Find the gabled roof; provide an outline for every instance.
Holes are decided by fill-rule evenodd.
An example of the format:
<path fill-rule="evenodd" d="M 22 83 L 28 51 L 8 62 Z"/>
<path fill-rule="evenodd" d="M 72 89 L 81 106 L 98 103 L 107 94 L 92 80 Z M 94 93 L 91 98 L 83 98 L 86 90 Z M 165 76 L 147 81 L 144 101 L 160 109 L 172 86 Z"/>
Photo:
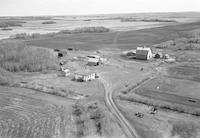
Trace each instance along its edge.
<path fill-rule="evenodd" d="M 136 53 L 136 55 L 148 55 L 149 51 L 143 50 L 137 50 Z"/>
<path fill-rule="evenodd" d="M 150 51 L 151 51 L 151 48 L 147 47 L 137 47 L 136 51 L 137 50 Z"/>
<path fill-rule="evenodd" d="M 86 57 L 91 58 L 100 58 L 100 56 L 98 55 L 89 55 Z"/>
<path fill-rule="evenodd" d="M 151 52 L 151 49 L 147 47 L 137 47 L 136 51 L 136 55 L 148 55 L 149 52 Z"/>

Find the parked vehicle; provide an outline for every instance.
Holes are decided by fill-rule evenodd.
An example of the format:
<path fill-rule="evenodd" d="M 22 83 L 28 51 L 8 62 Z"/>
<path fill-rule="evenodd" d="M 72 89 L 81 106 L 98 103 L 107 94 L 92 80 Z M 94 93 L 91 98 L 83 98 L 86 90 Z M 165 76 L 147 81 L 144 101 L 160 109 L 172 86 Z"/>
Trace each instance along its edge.
<path fill-rule="evenodd" d="M 156 107 L 152 107 L 150 110 L 150 114 L 156 114 L 157 112 L 157 108 Z"/>
<path fill-rule="evenodd" d="M 135 115 L 136 116 L 140 118 L 143 118 L 144 116 L 145 115 L 139 112 L 136 112 Z"/>

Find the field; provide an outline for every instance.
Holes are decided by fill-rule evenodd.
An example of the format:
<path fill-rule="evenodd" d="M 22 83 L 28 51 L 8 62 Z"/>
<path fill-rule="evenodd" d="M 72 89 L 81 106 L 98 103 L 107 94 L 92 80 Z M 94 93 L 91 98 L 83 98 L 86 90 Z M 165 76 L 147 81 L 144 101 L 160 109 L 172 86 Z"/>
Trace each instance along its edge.
<path fill-rule="evenodd" d="M 69 84 L 68 81 L 66 88 L 56 85 L 60 79 L 53 78 L 54 82 L 57 88 L 67 89 L 76 88 L 77 95 L 75 92 L 67 93 L 68 97 L 63 97 L 57 94 L 48 94 L 48 92 L 39 89 L 43 81 L 43 87 L 47 86 L 56 87 L 48 82 L 53 82 L 52 81 L 50 76 L 50 78 L 40 76 L 37 80 L 38 86 L 32 82 L 30 82 L 32 85 L 32 89 L 29 85 L 29 89 L 24 88 L 14 87 L 0 86 L 1 91 L 0 94 L 0 119 L 1 117 L 0 126 L 0 137 L 10 137 L 14 136 L 18 138 L 25 137 L 75 137 L 98 137 L 102 136 L 109 137 L 117 137 L 115 136 L 123 137 L 121 130 L 114 120 L 110 113 L 105 107 L 103 100 L 103 93 L 100 88 L 95 86 L 95 82 L 91 83 L 92 87 L 86 84 L 79 84 L 83 86 L 76 85 L 75 87 Z M 81 95 L 88 95 L 87 99 L 80 100 L 76 100 L 76 96 Z M 22 75 L 25 76 L 30 76 L 23 80 L 36 80 L 36 75 Z M 95 92 L 95 88 L 100 92 Z M 45 78 L 50 81 L 44 81 Z M 64 81 L 64 79 L 60 81 Z"/>
<path fill-rule="evenodd" d="M 155 106 L 159 106 L 165 108 L 165 107 L 171 109 L 176 110 L 182 112 L 186 112 L 194 114 L 198 113 L 199 111 L 200 96 L 199 89 L 200 88 L 198 76 L 199 76 L 199 68 L 198 70 L 199 64 L 197 63 L 184 63 L 176 65 L 172 65 L 169 67 L 164 67 L 162 68 L 167 68 L 167 70 L 162 70 L 160 74 L 158 76 L 144 84 L 134 91 L 125 96 L 126 98 L 124 99 L 129 99 L 130 97 L 130 101 L 139 101 L 140 98 L 136 100 L 137 99 L 133 98 L 135 94 L 145 97 L 148 97 L 148 99 L 141 99 L 141 103 L 151 104 Z"/>
<path fill-rule="evenodd" d="M 150 114 L 150 110 L 153 106 L 146 106 L 146 105 L 133 102 L 128 102 L 125 100 L 119 100 L 118 98 L 117 102 L 121 110 L 124 114 L 135 127 L 138 132 L 142 138 L 172 138 L 176 137 L 185 138 L 191 138 L 193 137 L 198 138 L 200 134 L 199 119 L 199 118 L 184 114 L 176 113 L 164 110 L 160 110 L 155 114 Z M 145 116 L 141 118 L 139 118 L 134 114 L 137 112 L 141 113 Z"/>
<path fill-rule="evenodd" d="M 161 43 L 169 40 L 173 40 L 177 38 L 187 37 L 191 37 L 189 32 L 196 29 L 200 27 L 200 23 L 198 22 L 194 22 L 196 23 L 183 24 L 160 27 L 135 31 L 118 32 L 96 33 L 87 33 L 83 35 L 79 34 L 65 35 L 58 36 L 54 38 L 47 39 L 31 40 L 26 41 L 27 45 L 32 45 L 51 48 L 65 49 L 70 47 L 74 47 L 78 49 L 84 50 L 88 50 L 92 51 L 104 48 L 114 48 L 127 49 L 131 49 L 135 48 L 139 45 L 145 45 L 152 46 L 152 45 Z"/>
<path fill-rule="evenodd" d="M 97 136 L 115 137 L 112 131 L 119 130 L 119 128 L 112 126 L 108 125 L 109 123 L 114 124 L 113 119 L 109 117 L 109 113 L 102 113 L 106 110 L 97 102 L 95 105 L 94 102 L 88 103 L 87 104 L 83 103 L 77 107 L 73 100 L 67 100 L 64 98 L 54 96 L 45 94 L 27 89 L 18 88 L 2 87 L 1 85 L 0 100 L 0 119 L 1 117 L 0 126 L 0 137 L 14 137 L 18 138 L 27 137 L 49 137 L 47 138 L 56 137 L 71 137 L 94 136 L 99 137 Z M 99 123 L 101 128 L 96 129 L 95 123 Z M 77 109 L 78 111 L 80 107 L 80 115 L 74 113 Z M 101 110 L 101 112 L 97 114 L 97 110 Z M 92 116 L 98 119 L 92 119 L 91 120 Z M 83 127 L 81 124 L 82 121 Z M 117 134 L 120 135 L 120 133 Z"/>
<path fill-rule="evenodd" d="M 175 78 L 185 79 L 187 80 L 196 81 L 197 83 L 200 82 L 200 63 L 198 62 L 194 63 L 190 62 L 191 63 L 184 63 L 174 66 L 170 67 L 168 71 L 170 76 L 173 76 Z"/>
<path fill-rule="evenodd" d="M 41 96 L 40 94 L 35 94 L 35 92 L 30 90 L 24 89 L 1 87 L 0 97 L 0 119 L 1 117 L 0 126 L 0 137 L 10 137 L 14 136 L 19 138 L 22 137 L 49 137 L 56 136 L 63 137 L 68 135 L 65 130 L 68 126 L 72 127 L 69 122 L 71 120 L 67 119 L 71 116 L 67 116 L 67 114 L 70 108 L 69 106 L 62 106 L 62 104 L 59 105 L 59 103 L 66 103 L 64 105 L 68 105 L 68 102 L 63 100 L 64 99 L 59 100 L 49 95 L 45 95 Z"/>
<path fill-rule="evenodd" d="M 143 84 L 133 91 L 133 90 L 137 85 L 133 86 L 129 86 L 124 89 L 118 90 L 116 91 L 121 91 L 121 94 L 119 93 L 115 100 L 121 110 L 130 122 L 134 123 L 135 128 L 141 136 L 145 138 L 150 137 L 171 137 L 169 138 L 177 137 L 186 138 L 199 137 L 200 133 L 199 132 L 200 125 L 199 127 L 200 99 L 200 95 L 199 91 L 200 87 L 199 82 L 199 62 L 197 62 L 199 56 L 194 56 L 197 52 L 188 51 L 184 51 L 185 56 L 192 58 L 191 62 L 184 61 L 181 57 L 181 61 L 173 64 L 162 64 L 159 68 L 159 73 L 156 77 L 149 81 Z M 157 107 L 158 109 L 157 113 L 153 114 L 150 113 L 152 107 Z M 144 117 L 140 118 L 135 115 L 138 112 L 144 115 Z M 140 85 L 140 83 L 137 84 Z"/>

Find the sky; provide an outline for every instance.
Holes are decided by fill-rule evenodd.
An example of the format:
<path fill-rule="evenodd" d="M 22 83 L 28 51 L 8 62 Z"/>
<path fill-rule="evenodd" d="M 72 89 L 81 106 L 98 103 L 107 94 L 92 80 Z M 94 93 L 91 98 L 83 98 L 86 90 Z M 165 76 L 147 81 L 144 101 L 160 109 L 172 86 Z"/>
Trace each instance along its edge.
<path fill-rule="evenodd" d="M 80 15 L 97 14 L 101 14 L 122 13 L 128 13 L 151 12 L 171 12 L 194 11 L 199 11 L 200 13 L 200 0 L 0 0 L 0 16 L 25 16 L 48 15 Z"/>

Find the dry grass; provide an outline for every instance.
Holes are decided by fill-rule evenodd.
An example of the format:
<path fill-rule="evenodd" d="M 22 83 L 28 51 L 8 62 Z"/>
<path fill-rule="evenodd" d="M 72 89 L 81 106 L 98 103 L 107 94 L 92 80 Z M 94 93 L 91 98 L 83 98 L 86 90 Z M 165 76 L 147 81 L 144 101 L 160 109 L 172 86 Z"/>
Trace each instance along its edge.
<path fill-rule="evenodd" d="M 71 123 L 69 119 L 69 110 L 66 106 L 61 106 L 54 103 L 48 101 L 48 98 L 51 98 L 52 102 L 55 98 L 50 97 L 46 97 L 46 94 L 41 97 L 37 98 L 32 95 L 24 95 L 24 93 L 32 93 L 32 91 L 25 89 L 20 89 L 16 88 L 14 89 L 10 88 L 6 88 L 0 87 L 1 91 L 0 92 L 0 107 L 1 105 L 0 114 L 1 121 L 0 126 L 0 136 L 5 138 L 12 137 L 20 138 L 25 137 L 44 137 L 48 138 L 55 137 L 69 137 L 69 134 L 66 130 L 70 126 L 67 126 Z M 70 137 L 74 137 L 72 135 Z"/>
<path fill-rule="evenodd" d="M 200 110 L 197 108 L 192 108 L 184 105 L 163 101 L 152 99 L 146 97 L 142 97 L 138 95 L 128 95 L 124 96 L 123 95 L 119 96 L 120 100 L 126 100 L 132 102 L 134 102 L 147 105 L 158 107 L 161 109 L 165 110 L 169 110 L 181 113 L 191 114 L 195 116 L 200 116 Z"/>
<path fill-rule="evenodd" d="M 199 68 L 199 63 L 179 63 L 181 64 L 171 65 L 168 71 L 168 72 L 163 71 L 163 75 L 161 74 L 154 79 L 146 83 L 139 88 L 134 91 L 130 91 L 135 87 L 131 88 L 127 88 L 121 92 L 124 94 L 120 96 L 121 99 L 148 105 L 156 106 L 165 109 L 171 110 L 182 113 L 186 113 L 191 114 L 196 116 L 200 116 L 200 109 L 199 102 L 200 104 L 199 93 Z"/>
<path fill-rule="evenodd" d="M 199 51 L 178 51 L 175 53 L 176 57 L 176 61 L 181 62 L 191 62 L 189 63 L 194 62 L 200 62 L 200 56 Z"/>
<path fill-rule="evenodd" d="M 182 63 L 182 64 L 174 66 L 169 68 L 168 71 L 171 77 L 176 78 L 190 80 L 198 82 L 200 82 L 200 64 L 198 63 Z"/>
<path fill-rule="evenodd" d="M 182 122 L 178 122 L 174 123 L 172 128 L 171 135 L 174 136 L 178 136 L 182 138 L 196 138 L 197 136 L 197 129 L 195 125 L 191 123 L 190 124 Z"/>

